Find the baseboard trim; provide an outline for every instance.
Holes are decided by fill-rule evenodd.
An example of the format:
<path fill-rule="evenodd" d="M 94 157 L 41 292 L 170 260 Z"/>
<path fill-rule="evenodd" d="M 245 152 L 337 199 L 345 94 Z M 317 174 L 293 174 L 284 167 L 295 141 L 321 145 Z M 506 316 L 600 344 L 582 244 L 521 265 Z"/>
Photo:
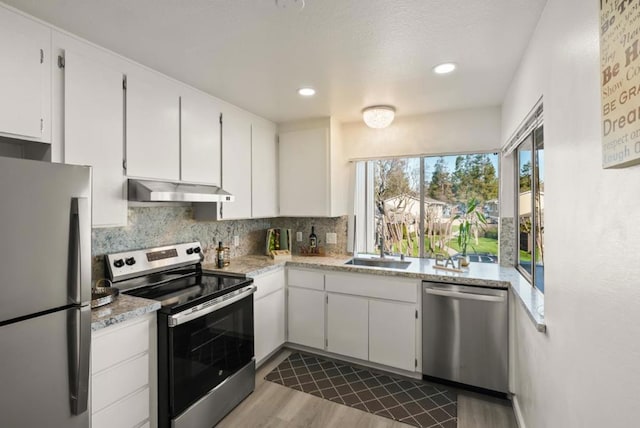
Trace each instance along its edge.
<path fill-rule="evenodd" d="M 519 428 L 526 428 L 526 426 L 522 413 L 519 403 L 517 395 L 513 395 L 512 398 L 512 402 L 515 416 L 518 427 Z"/>

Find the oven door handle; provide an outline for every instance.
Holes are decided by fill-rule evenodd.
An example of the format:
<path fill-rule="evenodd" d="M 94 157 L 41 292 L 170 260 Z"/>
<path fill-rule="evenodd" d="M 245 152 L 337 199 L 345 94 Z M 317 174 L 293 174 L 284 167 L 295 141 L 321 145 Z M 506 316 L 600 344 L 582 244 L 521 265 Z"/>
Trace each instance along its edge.
<path fill-rule="evenodd" d="M 168 326 L 172 328 L 214 312 L 239 301 L 249 296 L 255 292 L 257 288 L 255 285 L 250 285 L 223 296 L 181 312 L 168 317 Z"/>

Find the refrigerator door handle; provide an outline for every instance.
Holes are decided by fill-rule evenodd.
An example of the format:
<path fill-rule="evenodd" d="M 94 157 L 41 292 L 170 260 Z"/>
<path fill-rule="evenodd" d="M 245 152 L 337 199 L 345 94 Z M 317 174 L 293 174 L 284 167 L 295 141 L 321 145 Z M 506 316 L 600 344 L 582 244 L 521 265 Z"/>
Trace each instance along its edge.
<path fill-rule="evenodd" d="M 90 293 L 91 273 L 90 269 L 91 263 L 90 257 L 91 239 L 90 235 L 91 229 L 91 223 L 89 203 L 89 199 L 85 197 L 75 197 L 71 199 L 71 215 L 69 263 L 69 295 L 70 303 L 77 304 L 87 304 L 90 300 Z"/>
<path fill-rule="evenodd" d="M 68 328 L 69 362 L 69 376 L 71 413 L 78 416 L 88 410 L 89 381 L 90 359 L 90 347 L 91 333 L 90 329 L 91 321 L 91 306 L 83 306 L 69 312 Z"/>

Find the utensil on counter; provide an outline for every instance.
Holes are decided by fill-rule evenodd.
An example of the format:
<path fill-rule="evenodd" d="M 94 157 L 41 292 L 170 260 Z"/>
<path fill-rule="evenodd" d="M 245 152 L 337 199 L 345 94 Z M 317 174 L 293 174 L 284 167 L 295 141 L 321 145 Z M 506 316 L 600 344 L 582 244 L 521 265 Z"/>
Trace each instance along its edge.
<path fill-rule="evenodd" d="M 119 294 L 119 288 L 113 287 L 111 281 L 107 279 L 101 279 L 96 282 L 96 286 L 92 287 L 91 302 L 91 307 L 92 309 L 106 305 L 114 302 Z M 107 286 L 98 286 L 102 283 L 107 283 Z"/>

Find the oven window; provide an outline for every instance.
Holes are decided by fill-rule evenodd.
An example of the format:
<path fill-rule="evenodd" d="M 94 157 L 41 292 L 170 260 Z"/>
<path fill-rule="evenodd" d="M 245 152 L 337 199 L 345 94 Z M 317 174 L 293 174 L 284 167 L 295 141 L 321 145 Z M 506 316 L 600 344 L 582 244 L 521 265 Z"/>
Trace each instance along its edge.
<path fill-rule="evenodd" d="M 200 398 L 251 361 L 254 353 L 253 304 L 253 296 L 251 295 L 241 300 L 204 316 L 170 329 L 172 348 L 170 371 L 172 414 L 176 417 Z"/>

